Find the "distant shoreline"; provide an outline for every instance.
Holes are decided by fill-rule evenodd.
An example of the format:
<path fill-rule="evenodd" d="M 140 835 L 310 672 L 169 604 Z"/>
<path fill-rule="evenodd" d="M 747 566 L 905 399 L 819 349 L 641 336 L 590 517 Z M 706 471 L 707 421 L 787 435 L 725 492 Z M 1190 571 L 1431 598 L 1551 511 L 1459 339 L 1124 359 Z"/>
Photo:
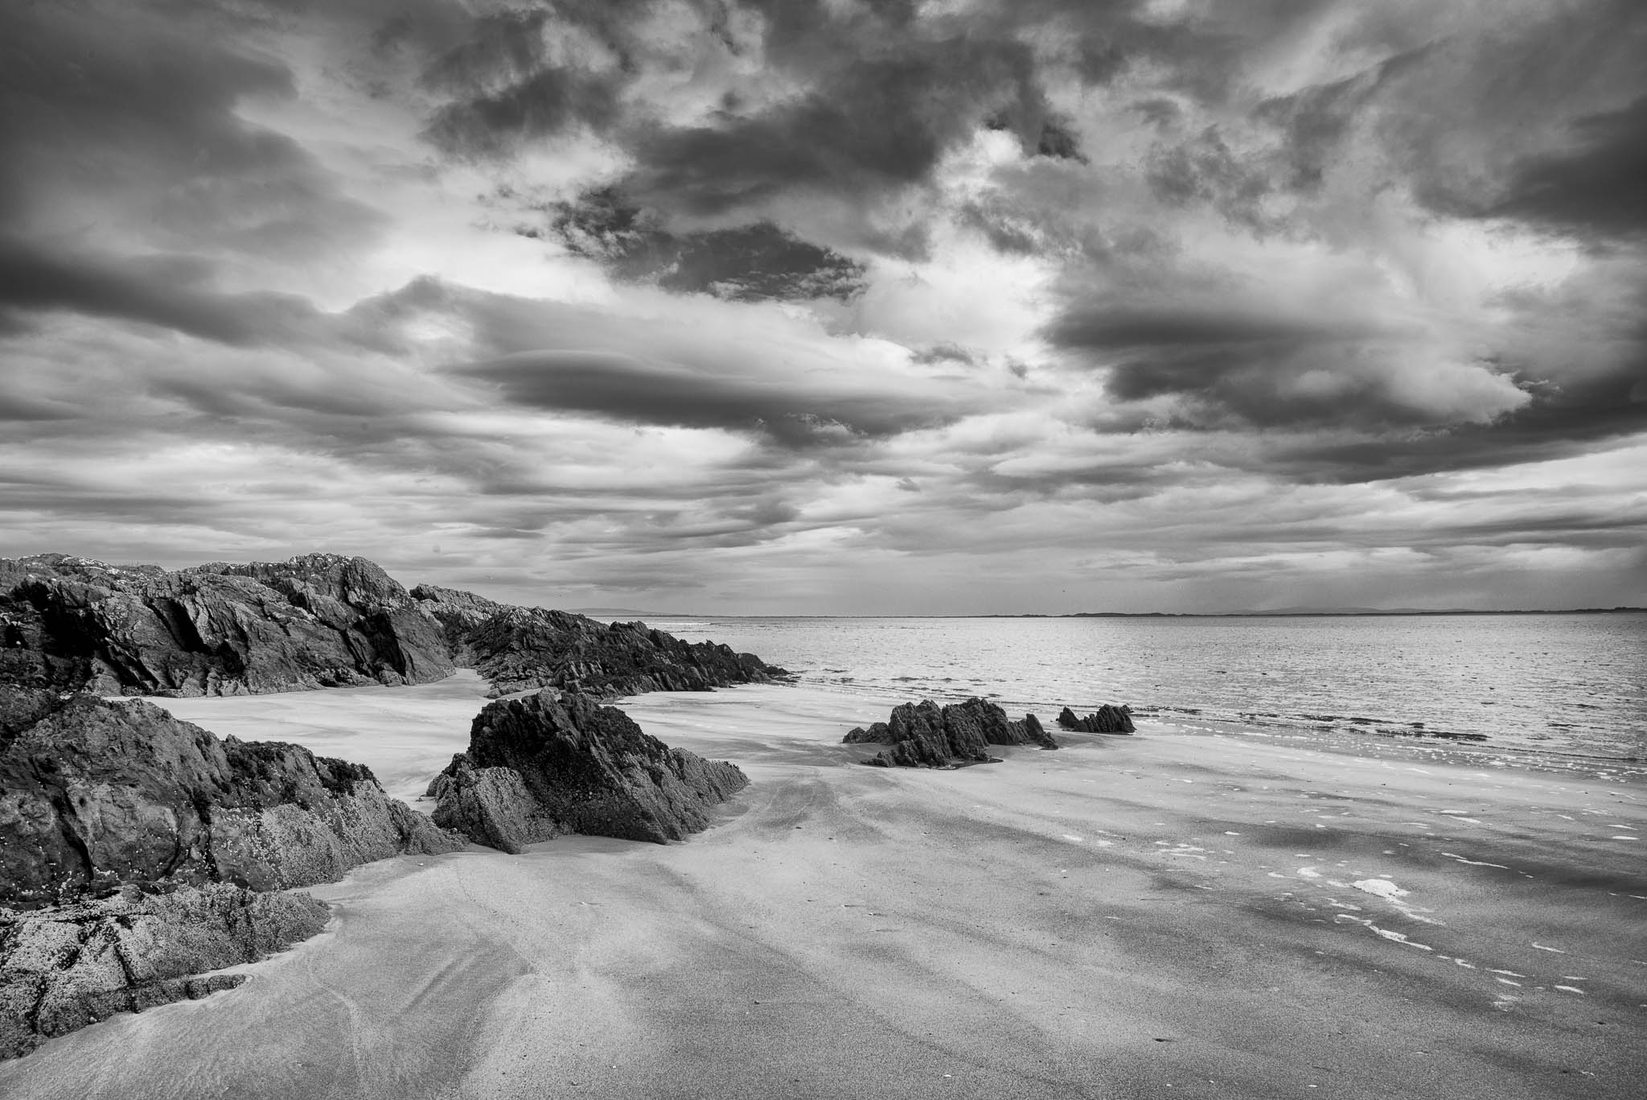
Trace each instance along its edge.
<path fill-rule="evenodd" d="M 1647 607 L 1619 606 L 1611 608 L 1529 609 L 1486 610 L 1470 609 L 1407 609 L 1387 610 L 1369 609 L 1202 612 L 1099 612 L 934 614 L 750 614 L 703 612 L 625 611 L 614 614 L 610 609 L 566 609 L 571 613 L 601 619 L 643 620 L 710 619 L 978 619 L 1177 618 L 1194 619 L 1255 618 L 1371 618 L 1461 616 L 1572 615 L 1647 614 Z"/>

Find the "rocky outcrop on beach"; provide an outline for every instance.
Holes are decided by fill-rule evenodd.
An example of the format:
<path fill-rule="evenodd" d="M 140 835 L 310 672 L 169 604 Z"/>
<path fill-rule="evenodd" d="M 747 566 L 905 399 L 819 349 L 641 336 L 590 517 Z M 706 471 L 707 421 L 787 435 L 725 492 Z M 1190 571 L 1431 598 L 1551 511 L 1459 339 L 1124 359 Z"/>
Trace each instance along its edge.
<path fill-rule="evenodd" d="M 988 745 L 1036 745 L 1053 750 L 1059 746 L 1032 713 L 1017 721 L 1009 720 L 1000 706 L 974 696 L 962 703 L 939 706 L 929 700 L 895 706 L 888 721 L 852 729 L 844 738 L 843 744 L 878 743 L 891 746 L 864 763 L 876 766 L 947 768 L 999 761 L 988 753 Z"/>
<path fill-rule="evenodd" d="M 129 886 L 105 898 L 34 912 L 0 909 L 0 1059 L 24 1055 L 44 1041 L 123 1011 L 136 1011 L 185 998 L 194 999 L 241 984 L 244 975 L 206 972 L 259 959 L 317 934 L 329 920 L 329 908 L 306 893 L 258 893 L 225 883 L 155 892 Z"/>
<path fill-rule="evenodd" d="M 325 904 L 285 888 L 333 881 L 358 864 L 400 854 L 452 852 L 466 843 L 385 794 L 368 769 L 287 744 L 223 740 L 142 700 L 114 701 L 31 686 L 52 668 L 18 648 L 23 657 L 0 664 L 0 714 L 38 713 L 0 740 L 0 1007 L 0 1059 L 25 1053 L 42 1041 L 113 1014 L 232 987 L 242 978 L 206 972 L 259 958 L 319 932 L 329 917 Z"/>
<path fill-rule="evenodd" d="M 1077 732 L 1115 734 L 1130 734 L 1135 732 L 1130 706 L 1125 705 L 1116 706 L 1107 704 L 1101 706 L 1093 713 L 1080 717 L 1066 705 L 1055 720 L 1062 729 Z"/>
<path fill-rule="evenodd" d="M 787 677 L 786 671 L 720 644 L 709 642 L 689 643 L 639 622 L 608 624 L 569 612 L 503 605 L 463 592 L 422 585 L 411 590 L 422 608 L 442 624 L 447 642 L 461 664 L 474 667 L 492 682 L 494 695 L 546 688 L 608 698 L 659 690 L 698 691 L 738 684 L 769 682 Z"/>
<path fill-rule="evenodd" d="M 487 705 L 473 721 L 470 746 L 430 784 L 429 795 L 437 799 L 434 821 L 479 843 L 513 853 L 527 845 L 568 832 L 658 842 L 678 840 L 709 826 L 711 808 L 747 786 L 747 777 L 734 764 L 709 761 L 648 736 L 626 713 L 587 697 L 546 690 L 519 699 L 501 700 Z"/>
<path fill-rule="evenodd" d="M 229 695 L 375 683 L 402 684 L 441 679 L 454 669 L 441 626 L 397 583 L 369 560 L 326 554 L 304 555 L 283 563 L 212 564 L 172 572 L 153 566 L 114 566 L 81 558 L 50 554 L 0 561 L 0 589 L 8 600 L 0 609 L 0 627 L 15 648 L 34 647 L 43 660 L 82 662 L 88 688 L 106 694 Z"/>
<path fill-rule="evenodd" d="M 442 679 L 458 666 L 475 668 L 493 681 L 496 695 L 546 687 L 611 697 L 656 690 L 698 690 L 784 678 L 785 671 L 712 642 L 689 643 L 639 623 L 607 624 L 571 613 L 506 605 L 466 592 L 427 585 L 408 592 L 370 560 L 330 554 L 308 554 L 279 563 L 211 564 L 173 571 L 150 565 L 119 566 L 58 554 L 0 560 L 0 632 L 6 645 L 79 687 L 105 694 L 231 695 L 371 684 L 397 685 Z M 0 722 L 24 723 L 26 719 L 0 714 Z"/>
<path fill-rule="evenodd" d="M 27 907 L 56 903 L 122 884 L 225 881 L 264 890 L 333 881 L 358 864 L 408 852 L 431 853 L 455 850 L 461 843 L 400 802 L 389 798 L 367 768 L 315 755 L 296 745 L 222 740 L 141 700 L 111 702 L 84 694 L 71 699 L 15 736 L 0 751 L 0 904 Z"/>

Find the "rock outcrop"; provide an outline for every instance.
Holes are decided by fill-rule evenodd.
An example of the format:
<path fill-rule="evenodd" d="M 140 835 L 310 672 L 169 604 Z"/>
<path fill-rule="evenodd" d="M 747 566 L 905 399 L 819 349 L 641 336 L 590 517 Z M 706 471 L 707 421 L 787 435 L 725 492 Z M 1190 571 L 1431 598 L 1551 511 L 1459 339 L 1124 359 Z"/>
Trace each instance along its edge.
<path fill-rule="evenodd" d="M 711 808 L 747 785 L 747 778 L 734 764 L 710 761 L 670 746 L 644 733 L 626 714 L 586 696 L 544 691 L 518 699 L 502 700 L 487 705 L 474 720 L 469 748 L 432 782 L 428 793 L 437 800 L 434 822 L 460 832 L 476 842 L 510 852 L 565 832 L 658 842 L 681 839 L 708 826 Z"/>
<path fill-rule="evenodd" d="M 256 893 L 233 885 L 217 884 L 152 893 L 130 886 L 107 898 L 36 912 L 0 911 L 0 1059 L 24 1055 L 44 1041 L 123 1011 L 134 1011 L 237 986 L 245 976 L 206 972 L 256 960 L 319 933 L 329 920 L 329 908 L 306 893 Z"/>
<path fill-rule="evenodd" d="M 462 843 L 385 793 L 367 768 L 318 756 L 296 745 L 223 740 L 142 700 L 112 702 L 84 695 L 72 698 L 12 738 L 0 753 L 0 904 L 27 907 L 51 904 L 126 883 L 226 881 L 264 890 L 332 881 L 357 864 L 408 852 L 454 851 Z"/>
<path fill-rule="evenodd" d="M 50 554 L 0 561 L 0 633 L 7 647 L 36 668 L 102 694 L 235 695 L 353 685 L 418 683 L 441 679 L 458 666 L 473 667 L 493 681 L 495 695 L 546 687 L 610 697 L 656 690 L 698 690 L 784 678 L 785 671 L 713 642 L 688 643 L 639 623 L 606 624 L 572 613 L 508 606 L 462 591 L 423 585 L 409 592 L 366 559 L 312 553 L 280 563 L 210 564 L 171 572 L 152 565 L 114 566 L 86 559 Z M 0 712 L 0 723 L 27 724 L 31 704 L 19 700 L 17 717 Z"/>
<path fill-rule="evenodd" d="M 171 572 L 155 566 L 114 566 L 59 554 L 0 560 L 0 588 L 10 599 L 2 626 L 23 644 L 38 646 L 42 659 L 84 663 L 90 688 L 105 694 L 230 695 L 373 683 L 396 684 L 432 681 L 450 674 L 454 667 L 440 625 L 406 591 L 369 560 L 311 553 L 279 564 L 207 565 Z"/>
<path fill-rule="evenodd" d="M 787 677 L 786 671 L 714 642 L 689 643 L 639 622 L 607 624 L 568 612 L 500 605 L 468 593 L 420 585 L 412 590 L 422 609 L 442 623 L 448 643 L 457 659 L 492 681 L 495 696 L 545 688 L 611 699 L 651 691 L 698 691 L 737 684 L 769 682 Z"/>
<path fill-rule="evenodd" d="M 1115 706 L 1106 704 L 1099 707 L 1097 711 L 1085 716 L 1078 716 L 1068 707 L 1063 708 L 1056 721 L 1062 729 L 1079 732 L 1115 734 L 1130 734 L 1136 732 L 1131 717 L 1131 708 L 1126 705 Z"/>
<path fill-rule="evenodd" d="M 941 707 L 926 699 L 918 704 L 904 703 L 893 709 L 889 721 L 852 729 L 843 740 L 843 744 L 884 743 L 891 747 L 864 762 L 876 766 L 951 768 L 973 764 L 999 762 L 988 753 L 988 745 L 1015 745 L 1036 744 L 1048 749 L 1057 749 L 1057 743 L 1032 713 L 1020 721 L 1011 721 L 997 704 L 975 697 L 964 702 Z"/>

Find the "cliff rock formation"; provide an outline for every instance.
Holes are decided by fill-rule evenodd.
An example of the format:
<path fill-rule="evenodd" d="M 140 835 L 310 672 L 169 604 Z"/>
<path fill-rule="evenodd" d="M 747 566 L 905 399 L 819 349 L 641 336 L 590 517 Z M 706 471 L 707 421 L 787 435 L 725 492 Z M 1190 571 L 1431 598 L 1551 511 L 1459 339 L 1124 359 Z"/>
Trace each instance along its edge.
<path fill-rule="evenodd" d="M 155 566 L 114 566 L 59 554 L 0 560 L 0 589 L 9 597 L 0 626 L 22 646 L 31 634 L 44 659 L 84 664 L 91 689 L 107 694 L 229 695 L 372 683 L 401 684 L 441 679 L 454 669 L 440 626 L 388 574 L 364 559 L 314 553 L 280 564 L 207 565 L 171 572 Z"/>
<path fill-rule="evenodd" d="M 681 839 L 708 826 L 710 807 L 729 798 L 749 782 L 736 766 L 672 748 L 645 733 L 625 713 L 582 695 L 561 696 L 547 689 L 526 697 L 489 703 L 474 720 L 469 748 L 433 781 L 428 792 L 437 799 L 434 822 L 460 832 L 477 842 L 509 852 L 565 832 L 659 842 Z"/>
<path fill-rule="evenodd" d="M 141 700 L 113 702 L 79 695 L 16 735 L 0 751 L 0 904 L 33 907 L 128 883 L 227 881 L 263 890 L 332 881 L 357 864 L 407 852 L 455 851 L 461 844 L 402 803 L 388 798 L 367 768 L 318 756 L 296 745 L 222 740 Z"/>
<path fill-rule="evenodd" d="M 258 959 L 320 932 L 330 916 L 327 907 L 306 893 L 255 893 L 226 883 L 153 894 L 130 886 L 107 898 L 36 912 L 0 911 L 0 1059 L 24 1055 L 44 1041 L 123 1011 L 134 1011 L 186 998 L 194 999 L 240 984 L 245 976 L 203 973 Z"/>
<path fill-rule="evenodd" d="M 494 695 L 545 688 L 609 698 L 658 690 L 699 691 L 719 686 L 773 681 L 788 675 L 783 669 L 769 666 L 751 654 L 738 654 L 726 645 L 709 642 L 689 643 L 639 622 L 607 624 L 568 612 L 501 605 L 469 593 L 420 585 L 411 590 L 422 608 L 442 623 L 449 646 L 460 663 L 471 666 L 493 682 Z"/>
<path fill-rule="evenodd" d="M 1105 704 L 1094 713 L 1084 716 L 1078 716 L 1068 707 L 1063 708 L 1056 721 L 1059 726 L 1066 730 L 1091 733 L 1130 734 L 1136 731 L 1132 721 L 1130 707 L 1126 705 L 1116 706 Z"/>
<path fill-rule="evenodd" d="M 1020 721 L 1011 721 L 998 705 L 976 697 L 941 707 L 926 699 L 918 704 L 904 703 L 893 709 L 889 721 L 852 729 L 842 743 L 883 743 L 892 746 L 863 763 L 878 766 L 951 768 L 979 763 L 999 762 L 986 751 L 989 745 L 1037 744 L 1050 750 L 1059 747 L 1032 713 Z"/>
<path fill-rule="evenodd" d="M 688 643 L 639 623 L 607 624 L 565 612 L 500 604 L 470 593 L 427 585 L 408 592 L 367 559 L 312 553 L 280 563 L 211 564 L 171 572 L 155 566 L 112 566 L 86 559 L 50 554 L 0 561 L 0 639 L 16 660 L 31 664 L 33 679 L 110 694 L 231 695 L 353 685 L 415 683 L 441 679 L 458 665 L 475 668 L 494 682 L 495 695 L 545 687 L 612 697 L 654 690 L 696 690 L 783 678 L 785 671 L 712 642 Z M 35 704 L 18 697 L 15 714 L 0 711 L 0 729 L 27 724 Z"/>

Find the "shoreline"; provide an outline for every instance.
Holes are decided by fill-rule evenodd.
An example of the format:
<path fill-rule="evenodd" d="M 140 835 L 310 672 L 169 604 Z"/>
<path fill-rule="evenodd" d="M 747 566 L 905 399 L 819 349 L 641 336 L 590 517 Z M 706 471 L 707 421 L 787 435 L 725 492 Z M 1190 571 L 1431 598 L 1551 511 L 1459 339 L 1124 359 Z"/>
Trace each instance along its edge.
<path fill-rule="evenodd" d="M 0 1067 L 0 1089 L 9 1099 L 218 1095 L 721 1097 L 1446 1095 L 1460 1097 L 1632 1096 L 1647 1065 L 1647 961 L 1637 959 L 1647 902 L 1647 795 L 1635 782 L 1421 757 L 1405 744 L 1371 757 L 1278 738 L 1147 721 L 1134 736 L 1058 734 L 1063 749 L 1002 748 L 1002 764 L 941 772 L 867 769 L 840 736 L 906 698 L 837 692 L 815 685 L 755 685 L 704 693 L 654 693 L 618 703 L 652 736 L 710 758 L 735 760 L 752 779 L 707 832 L 670 846 L 564 836 L 512 857 L 483 849 L 373 863 L 313 892 L 335 908 L 330 930 L 289 952 L 244 968 L 252 980 L 227 993 L 108 1020 Z M 426 708 L 423 734 L 396 708 L 421 688 L 156 702 L 246 712 L 268 738 L 279 725 L 371 766 L 369 747 L 431 761 L 468 733 L 432 716 L 485 685 L 457 683 Z M 327 705 L 341 706 L 349 728 L 328 727 Z M 242 731 L 184 714 L 220 735 Z"/>

